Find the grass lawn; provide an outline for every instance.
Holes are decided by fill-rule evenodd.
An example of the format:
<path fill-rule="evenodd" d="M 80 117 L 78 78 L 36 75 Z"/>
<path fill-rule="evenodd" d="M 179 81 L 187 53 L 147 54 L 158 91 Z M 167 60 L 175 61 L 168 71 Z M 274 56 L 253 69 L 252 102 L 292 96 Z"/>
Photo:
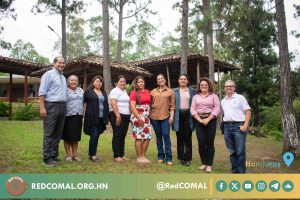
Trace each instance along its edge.
<path fill-rule="evenodd" d="M 173 165 L 172 167 L 157 163 L 157 153 L 155 141 L 155 137 L 151 140 L 147 156 L 152 162 L 150 164 L 142 165 L 136 163 L 136 158 L 134 146 L 134 141 L 130 133 L 130 127 L 126 140 L 126 145 L 125 149 L 126 155 L 130 160 L 123 163 L 117 163 L 113 161 L 111 142 L 112 136 L 110 129 L 100 136 L 98 150 L 98 154 L 101 160 L 101 163 L 93 163 L 87 159 L 88 145 L 89 137 L 83 134 L 82 140 L 79 144 L 79 155 L 83 162 L 78 162 L 68 163 L 64 161 L 64 150 L 62 141 L 60 144 L 60 157 L 63 161 L 58 166 L 51 168 L 46 167 L 42 165 L 42 121 L 32 121 L 28 122 L 16 121 L 0 121 L 0 172 L 3 173 L 123 173 L 204 173 L 197 169 L 200 164 L 200 161 L 195 133 L 193 133 L 193 156 L 192 165 L 188 167 L 180 165 L 177 159 L 176 142 L 176 136 L 174 132 L 171 133 L 173 158 Z M 265 162 L 280 162 L 280 168 L 264 167 L 251 167 L 247 168 L 247 173 L 300 173 L 300 160 L 298 156 L 291 166 L 287 167 L 283 162 L 281 153 L 282 143 L 270 138 L 258 138 L 254 136 L 248 135 L 247 140 L 247 160 L 252 163 Z M 230 165 L 229 156 L 224 141 L 223 137 L 218 131 L 215 141 L 215 147 L 216 151 L 214 160 L 213 173 L 230 173 Z"/>

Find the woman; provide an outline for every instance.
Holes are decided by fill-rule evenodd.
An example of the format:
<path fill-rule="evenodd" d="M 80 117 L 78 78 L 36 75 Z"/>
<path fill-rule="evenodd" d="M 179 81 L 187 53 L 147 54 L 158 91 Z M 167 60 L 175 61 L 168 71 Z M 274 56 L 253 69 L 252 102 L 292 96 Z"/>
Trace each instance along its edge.
<path fill-rule="evenodd" d="M 85 111 L 84 126 L 84 130 L 85 134 L 90 135 L 89 146 L 89 159 L 94 162 L 99 162 L 100 160 L 97 154 L 98 140 L 101 133 L 106 129 L 106 125 L 108 122 L 109 109 L 108 102 L 108 98 L 104 88 L 104 84 L 103 79 L 100 75 L 96 75 L 98 76 L 93 77 L 92 81 L 88 88 L 84 94 L 84 100 L 86 107 Z"/>
<path fill-rule="evenodd" d="M 149 116 L 151 99 L 150 95 L 150 91 L 145 89 L 145 80 L 142 76 L 138 76 L 134 79 L 133 84 L 134 89 L 130 95 L 130 108 L 132 113 L 130 118 L 132 125 L 133 136 L 135 139 L 135 146 L 137 157 L 137 163 L 148 163 L 150 162 L 145 156 L 150 140 L 152 137 L 151 130 L 151 126 Z"/>
<path fill-rule="evenodd" d="M 213 86 L 211 81 L 206 78 L 202 78 L 198 84 L 197 90 L 198 88 L 197 94 L 193 97 L 191 106 L 190 111 L 193 117 L 195 118 L 196 122 L 195 124 L 198 143 L 198 148 L 202 164 L 199 168 L 201 170 L 206 170 L 206 172 L 212 172 L 212 167 L 215 150 L 214 146 L 214 142 L 216 131 L 216 125 L 217 117 L 220 112 L 220 101 L 217 95 L 213 93 Z"/>
<path fill-rule="evenodd" d="M 129 101 L 130 99 L 125 89 L 126 84 L 126 80 L 124 76 L 120 74 L 117 78 L 116 82 L 116 86 L 115 88 L 111 90 L 110 95 L 109 95 L 113 111 L 110 112 L 110 121 L 113 129 L 113 133 L 112 146 L 114 154 L 114 160 L 117 162 L 123 162 L 128 160 L 129 159 L 124 156 L 125 146 L 125 138 L 127 133 L 130 120 L 130 116 Z"/>
<path fill-rule="evenodd" d="M 181 74 L 178 79 L 179 87 L 174 89 L 175 97 L 175 109 L 174 118 L 173 129 L 176 133 L 177 139 L 177 154 L 181 164 L 185 166 L 190 166 L 192 158 L 192 137 L 193 123 L 193 119 L 190 113 L 190 109 L 192 98 L 195 93 L 195 89 L 188 87 L 189 79 L 188 74 Z"/>
<path fill-rule="evenodd" d="M 78 86 L 78 77 L 74 75 L 71 75 L 67 80 L 67 85 L 68 87 L 67 92 L 66 111 L 66 115 L 63 133 L 62 139 L 64 140 L 64 145 L 66 153 L 66 158 L 64 159 L 68 162 L 77 161 L 81 161 L 81 160 L 78 156 L 77 150 L 78 148 L 78 142 L 81 141 L 82 122 L 83 108 L 83 90 L 79 87 Z"/>
<path fill-rule="evenodd" d="M 158 152 L 158 163 L 162 163 L 166 161 L 167 165 L 172 165 L 172 155 L 170 135 L 170 126 L 173 122 L 174 112 L 174 94 L 173 90 L 168 88 L 166 84 L 166 80 L 164 74 L 158 74 L 157 77 L 157 83 L 158 87 L 152 90 L 150 94 L 151 96 L 151 109 L 150 113 L 151 123 L 153 127 L 156 134 L 156 140 Z M 164 139 L 164 144 L 163 142 Z M 165 145 L 165 150 L 164 148 Z"/>

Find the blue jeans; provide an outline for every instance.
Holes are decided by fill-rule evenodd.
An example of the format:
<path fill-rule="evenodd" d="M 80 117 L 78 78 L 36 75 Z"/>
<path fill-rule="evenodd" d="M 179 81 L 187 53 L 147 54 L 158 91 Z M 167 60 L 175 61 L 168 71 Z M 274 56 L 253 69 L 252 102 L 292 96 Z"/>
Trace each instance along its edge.
<path fill-rule="evenodd" d="M 245 163 L 246 159 L 246 140 L 247 132 L 241 132 L 239 127 L 243 125 L 243 122 L 239 123 L 225 123 L 224 126 L 224 136 L 226 145 L 228 150 L 230 154 L 230 160 L 232 167 L 232 173 L 246 173 L 246 167 Z"/>
<path fill-rule="evenodd" d="M 103 118 L 100 118 L 100 123 L 90 127 L 90 132 L 89 149 L 89 156 L 95 156 L 97 153 L 98 140 L 100 135 L 103 131 Z"/>
<path fill-rule="evenodd" d="M 156 136 L 156 141 L 158 153 L 158 160 L 165 160 L 166 157 L 166 162 L 172 162 L 172 152 L 171 148 L 170 131 L 169 118 L 166 119 L 162 120 L 155 120 L 151 119 L 151 123 L 154 129 Z M 163 143 L 164 140 L 164 145 Z"/>

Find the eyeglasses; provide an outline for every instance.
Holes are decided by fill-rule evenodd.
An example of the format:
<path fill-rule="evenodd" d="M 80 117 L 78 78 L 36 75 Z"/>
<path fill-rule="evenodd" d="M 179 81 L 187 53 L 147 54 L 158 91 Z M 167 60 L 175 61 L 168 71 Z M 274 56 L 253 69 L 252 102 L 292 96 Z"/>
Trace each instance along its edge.
<path fill-rule="evenodd" d="M 229 85 L 225 86 L 225 88 L 231 88 L 236 86 L 233 85 Z"/>

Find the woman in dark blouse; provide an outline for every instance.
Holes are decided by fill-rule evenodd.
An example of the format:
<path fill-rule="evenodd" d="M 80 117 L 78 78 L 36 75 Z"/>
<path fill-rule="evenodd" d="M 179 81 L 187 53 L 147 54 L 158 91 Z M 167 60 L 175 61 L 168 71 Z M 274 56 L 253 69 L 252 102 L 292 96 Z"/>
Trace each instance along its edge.
<path fill-rule="evenodd" d="M 108 122 L 109 108 L 107 95 L 104 89 L 104 85 L 103 78 L 99 75 L 93 78 L 91 83 L 88 88 L 84 93 L 84 102 L 86 106 L 85 112 L 84 123 L 84 134 L 90 135 L 89 148 L 89 159 L 94 162 L 99 162 L 100 160 L 97 155 L 97 151 L 98 141 L 100 135 L 106 129 L 106 125 Z"/>

